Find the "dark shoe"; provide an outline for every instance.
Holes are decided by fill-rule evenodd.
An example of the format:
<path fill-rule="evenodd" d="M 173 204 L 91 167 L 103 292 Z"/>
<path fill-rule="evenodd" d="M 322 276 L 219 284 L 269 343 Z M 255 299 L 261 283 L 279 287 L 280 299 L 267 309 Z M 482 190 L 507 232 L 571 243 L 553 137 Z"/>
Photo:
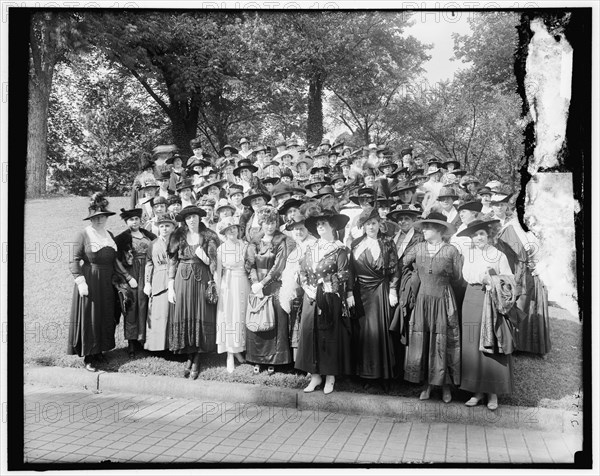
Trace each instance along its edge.
<path fill-rule="evenodd" d="M 135 345 L 133 340 L 129 340 L 128 347 L 128 354 L 130 358 L 134 358 L 135 356 Z"/>
<path fill-rule="evenodd" d="M 100 353 L 96 355 L 96 358 L 97 362 L 106 363 L 108 363 L 108 359 L 106 357 L 103 353 Z"/>

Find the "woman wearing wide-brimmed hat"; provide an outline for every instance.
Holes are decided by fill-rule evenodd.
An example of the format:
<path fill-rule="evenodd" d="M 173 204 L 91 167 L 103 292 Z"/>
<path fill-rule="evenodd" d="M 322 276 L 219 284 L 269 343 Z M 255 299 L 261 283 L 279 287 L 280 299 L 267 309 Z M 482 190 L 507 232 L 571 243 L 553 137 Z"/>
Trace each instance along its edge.
<path fill-rule="evenodd" d="M 382 220 L 377 207 L 361 212 L 357 225 L 365 230 L 365 234 L 352 242 L 350 259 L 352 274 L 355 280 L 353 287 L 356 304 L 357 327 L 356 374 L 360 377 L 368 380 L 367 386 L 376 381 L 387 390 L 390 380 L 400 375 L 397 363 L 398 344 L 389 331 L 395 308 L 398 304 L 398 296 L 397 289 L 400 277 L 396 248 L 388 236 L 380 233 Z"/>
<path fill-rule="evenodd" d="M 175 219 L 183 224 L 170 236 L 169 249 L 168 297 L 170 302 L 175 304 L 175 311 L 169 325 L 169 349 L 176 354 L 187 354 L 188 358 L 184 370 L 184 377 L 197 378 L 199 373 L 200 354 L 216 351 L 216 305 L 206 302 L 207 289 L 216 269 L 216 252 L 219 240 L 216 234 L 205 226 L 200 219 L 206 214 L 200 207 L 189 206 L 182 209 Z"/>
<path fill-rule="evenodd" d="M 139 200 L 138 193 L 142 182 L 151 179 L 155 179 L 154 171 L 155 163 L 152 159 L 152 155 L 147 152 L 143 152 L 139 160 L 141 163 L 140 172 L 135 178 L 132 186 L 130 206 L 133 208 L 137 206 Z"/>
<path fill-rule="evenodd" d="M 420 396 L 422 400 L 429 399 L 432 388 L 437 385 L 443 387 L 443 401 L 447 403 L 452 400 L 450 385 L 458 386 L 460 382 L 460 331 L 458 311 L 452 284 L 461 278 L 461 258 L 456 248 L 443 240 L 444 235 L 451 236 L 456 228 L 446 220 L 443 214 L 432 212 L 425 218 L 414 223 L 414 227 L 422 231 L 425 241 L 417 245 L 403 257 L 404 266 L 412 265 L 417 274 L 420 283 L 409 324 L 408 345 L 406 350 L 404 379 L 416 383 L 425 383 L 425 387 Z"/>
<path fill-rule="evenodd" d="M 147 252 L 151 242 L 157 238 L 155 234 L 141 227 L 142 209 L 137 208 L 128 210 L 122 209 L 120 215 L 126 224 L 128 228 L 114 238 L 118 249 L 118 258 L 125 268 L 135 279 L 139 283 L 145 282 L 145 272 Z M 141 349 L 146 339 L 146 331 L 148 308 L 148 297 L 144 292 L 143 288 L 140 284 L 135 293 L 135 298 L 124 318 L 124 337 L 128 342 L 128 351 L 130 359 L 135 356 L 136 347 Z"/>
<path fill-rule="evenodd" d="M 459 237 L 470 237 L 473 245 L 469 252 L 468 259 L 464 260 L 462 271 L 463 277 L 468 283 L 462 307 L 462 340 L 461 389 L 472 392 L 473 396 L 466 402 L 466 406 L 475 406 L 487 395 L 488 399 L 487 403 L 489 410 L 495 410 L 498 405 L 497 394 L 510 394 L 513 389 L 513 368 L 512 355 L 501 353 L 489 353 L 480 351 L 480 336 L 486 286 L 490 284 L 490 274 L 513 276 L 506 255 L 492 245 L 495 232 L 494 227 L 498 224 L 498 220 L 485 221 L 475 220 L 459 233 Z"/>
<path fill-rule="evenodd" d="M 246 362 L 240 353 L 246 350 L 246 333 L 245 324 L 246 312 L 250 290 L 250 283 L 244 266 L 247 244 L 239 239 L 240 228 L 238 219 L 232 216 L 223 218 L 217 225 L 217 232 L 225 239 L 217 250 L 217 266 L 215 276 L 219 298 L 217 309 L 217 329 L 216 333 L 217 353 L 227 352 L 227 369 L 230 374 L 234 371 L 235 364 L 234 359 L 242 363 Z"/>
<path fill-rule="evenodd" d="M 174 305 L 168 301 L 168 269 L 169 261 L 167 253 L 170 236 L 177 227 L 174 215 L 167 213 L 156 215 L 155 223 L 158 228 L 158 237 L 150 243 L 147 251 L 145 271 L 145 283 L 143 291 L 149 297 L 146 333 L 146 339 L 144 345 L 144 349 L 152 351 L 162 351 L 168 349 L 167 328 L 170 319 L 174 311 Z"/>
<path fill-rule="evenodd" d="M 437 199 L 441 213 L 445 216 L 447 221 L 456 227 L 459 227 L 462 222 L 457 209 L 454 205 L 454 202 L 458 199 L 458 195 L 454 188 L 450 186 L 445 186 L 440 189 Z"/>
<path fill-rule="evenodd" d="M 256 188 L 260 186 L 258 178 L 254 175 L 259 169 L 248 159 L 243 159 L 238 162 L 238 166 L 233 170 L 233 175 L 239 179 L 239 184 L 243 186 L 243 191 L 246 192 L 252 188 Z"/>
<path fill-rule="evenodd" d="M 242 200 L 242 204 L 247 207 L 247 211 L 243 213 L 240 219 L 241 238 L 248 242 L 250 242 L 256 235 L 260 233 L 261 227 L 259 223 L 259 217 L 257 211 L 264 206 L 271 200 L 271 196 L 263 191 L 262 189 L 250 189 Z"/>
<path fill-rule="evenodd" d="M 73 254 L 69 267 L 75 281 L 71 307 L 67 354 L 83 356 L 86 370 L 95 372 L 97 362 L 105 359 L 102 353 L 115 348 L 115 328 L 121 312 L 116 303 L 117 298 L 112 282 L 113 273 L 118 272 L 133 287 L 137 287 L 137 281 L 117 262 L 117 246 L 112 235 L 106 228 L 107 218 L 116 214 L 108 209 L 108 200 L 99 192 L 91 197 L 88 208 L 88 216 L 82 220 L 89 220 L 90 225 L 78 233 L 74 241 Z"/>
<path fill-rule="evenodd" d="M 344 229 L 350 218 L 333 210 L 318 210 L 306 218 L 304 224 L 308 231 L 319 237 L 313 246 L 308 248 L 300 263 L 300 282 L 304 291 L 297 356 L 295 367 L 311 374 L 311 381 L 304 391 L 311 392 L 322 383 L 322 375 L 325 375 L 324 394 L 333 392 L 336 376 L 349 375 L 353 372 L 353 356 L 351 347 L 352 327 L 348 313 L 343 311 L 346 306 L 354 306 L 352 295 L 348 250 L 342 243 L 335 238 L 335 231 Z"/>
<path fill-rule="evenodd" d="M 272 304 L 275 317 L 275 325 L 273 329 L 266 331 L 260 331 L 251 327 L 247 327 L 246 338 L 246 360 L 254 364 L 254 373 L 259 374 L 261 365 L 267 365 L 269 374 L 275 373 L 275 365 L 283 365 L 291 362 L 292 356 L 289 339 L 288 316 L 279 303 L 279 293 L 282 273 L 285 266 L 288 253 L 288 242 L 286 236 L 278 230 L 279 216 L 277 210 L 269 206 L 263 206 L 256 211 L 258 223 L 261 228 L 259 233 L 250 240 L 245 257 L 245 268 L 251 282 L 251 291 L 254 296 L 272 296 Z"/>

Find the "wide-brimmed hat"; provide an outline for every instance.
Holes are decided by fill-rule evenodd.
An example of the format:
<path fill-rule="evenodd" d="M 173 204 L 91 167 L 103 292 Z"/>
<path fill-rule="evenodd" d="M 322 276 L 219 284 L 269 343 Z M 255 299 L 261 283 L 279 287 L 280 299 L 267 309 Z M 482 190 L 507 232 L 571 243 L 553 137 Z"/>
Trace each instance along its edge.
<path fill-rule="evenodd" d="M 452 224 L 448 222 L 443 214 L 436 212 L 431 212 L 427 217 L 414 223 L 414 227 L 418 228 L 425 224 L 434 224 L 441 225 L 447 229 L 445 233 L 450 234 L 454 234 L 456 231 L 456 227 Z"/>
<path fill-rule="evenodd" d="M 176 221 L 181 222 L 185 221 L 185 217 L 196 214 L 201 218 L 206 216 L 206 212 L 197 206 L 195 205 L 190 205 L 183 208 L 175 217 Z"/>
<path fill-rule="evenodd" d="M 136 217 L 141 218 L 143 212 L 142 208 L 136 208 L 125 210 L 127 209 L 121 208 L 121 210 L 120 217 L 125 221 L 133 217 Z"/>
<path fill-rule="evenodd" d="M 228 196 L 230 197 L 235 194 L 239 193 L 243 194 L 243 186 L 235 183 L 231 183 L 229 186 L 228 192 Z"/>
<path fill-rule="evenodd" d="M 360 229 L 366 222 L 372 219 L 376 219 L 380 221 L 381 219 L 378 209 L 376 207 L 368 209 L 362 211 L 357 220 L 356 225 Z"/>
<path fill-rule="evenodd" d="M 230 228 L 235 226 L 239 227 L 239 218 L 237 217 L 232 216 L 230 217 L 225 217 L 219 220 L 217 224 L 217 232 L 222 235 Z"/>
<path fill-rule="evenodd" d="M 170 223 L 176 226 L 176 222 L 175 217 L 172 213 L 166 213 L 158 214 L 156 217 L 156 225 L 160 225 L 162 223 Z"/>
<path fill-rule="evenodd" d="M 252 164 L 250 160 L 245 159 L 238 161 L 238 165 L 233 171 L 233 175 L 235 176 L 239 176 L 241 171 L 241 170 L 246 169 L 250 170 L 253 173 L 257 172 L 258 168 L 254 165 Z"/>
<path fill-rule="evenodd" d="M 385 158 L 378 167 L 379 170 L 383 172 L 383 169 L 387 167 L 392 167 L 394 172 L 398 167 L 398 164 L 394 162 L 391 159 Z"/>
<path fill-rule="evenodd" d="M 399 175 L 403 173 L 405 174 L 409 174 L 409 169 L 406 167 L 399 167 L 398 165 L 398 167 L 391 175 L 392 178 L 397 178 L 398 176 Z"/>
<path fill-rule="evenodd" d="M 297 139 L 293 137 L 287 140 L 286 147 L 299 146 L 299 143 Z"/>
<path fill-rule="evenodd" d="M 460 167 L 461 166 L 459 161 L 457 160 L 449 160 L 442 163 L 443 168 L 447 169 L 447 166 L 453 164 L 455 165 L 455 169 L 459 169 Z"/>
<path fill-rule="evenodd" d="M 430 175 L 438 172 L 442 172 L 438 167 L 437 165 L 429 165 L 426 172 L 425 171 L 425 175 L 429 176 Z"/>
<path fill-rule="evenodd" d="M 335 195 L 335 191 L 331 185 L 327 184 L 328 185 L 323 186 L 314 197 L 314 198 L 319 199 L 326 195 Z"/>
<path fill-rule="evenodd" d="M 298 169 L 298 167 L 301 163 L 305 163 L 307 167 L 307 169 L 311 169 L 314 162 L 311 158 L 305 156 L 305 157 L 301 159 L 296 162 L 296 169 Z"/>
<path fill-rule="evenodd" d="M 466 228 L 457 234 L 457 236 L 462 237 L 471 236 L 480 230 L 485 229 L 489 232 L 489 227 L 496 224 L 500 222 L 500 220 L 495 219 L 493 220 L 475 220 L 469 224 Z"/>
<path fill-rule="evenodd" d="M 452 186 L 445 186 L 443 188 L 442 186 L 438 195 L 438 200 L 444 198 L 453 198 L 455 201 L 458 197 L 458 195 Z"/>
<path fill-rule="evenodd" d="M 327 175 L 330 171 L 330 168 L 327 166 L 317 166 L 319 167 L 314 167 L 310 169 L 310 173 L 312 174 L 316 174 L 318 171 L 323 170 Z"/>
<path fill-rule="evenodd" d="M 479 184 L 480 182 L 475 176 L 471 175 L 465 175 L 460 181 L 460 185 L 458 185 L 462 188 L 466 188 L 467 184 L 471 183 L 475 183 Z"/>
<path fill-rule="evenodd" d="M 215 209 L 215 213 L 219 213 L 222 209 L 228 208 L 232 210 L 235 214 L 235 208 L 227 199 L 223 198 L 220 198 L 218 202 Z"/>
<path fill-rule="evenodd" d="M 200 136 L 190 140 L 189 142 L 191 149 L 195 149 L 202 148 L 202 140 Z"/>
<path fill-rule="evenodd" d="M 504 203 L 508 203 L 510 199 L 514 194 L 510 193 L 511 194 L 500 193 L 496 193 L 492 195 L 490 203 L 493 205 L 493 204 Z"/>
<path fill-rule="evenodd" d="M 467 171 L 462 169 L 454 169 L 452 172 L 455 176 L 460 177 L 465 176 L 467 173 Z"/>
<path fill-rule="evenodd" d="M 109 216 L 117 214 L 107 209 L 109 203 L 102 193 L 98 192 L 91 196 L 88 208 L 88 216 L 82 219 L 85 220 L 89 220 L 94 217 L 101 216 Z"/>
<path fill-rule="evenodd" d="M 485 186 L 489 188 L 493 191 L 496 191 L 502 188 L 502 182 L 501 182 L 497 180 L 491 180 L 493 181 L 489 181 Z"/>
<path fill-rule="evenodd" d="M 295 195 L 299 195 L 306 196 L 307 192 L 307 191 L 305 188 L 295 187 L 293 188 L 292 189 L 292 194 Z"/>
<path fill-rule="evenodd" d="M 289 150 L 285 150 L 281 152 L 280 152 L 272 158 L 272 162 L 274 161 L 278 163 L 282 163 L 284 157 L 289 156 L 293 159 L 297 157 L 297 153 L 294 152 L 296 151 Z"/>
<path fill-rule="evenodd" d="M 492 195 L 495 193 L 489 187 L 485 186 L 484 187 L 480 187 L 477 191 L 477 194 L 480 195 L 485 194 Z"/>
<path fill-rule="evenodd" d="M 369 198 L 374 202 L 376 197 L 376 193 L 374 192 L 376 191 L 371 188 L 367 187 L 358 188 L 357 195 L 350 197 L 349 196 L 349 200 L 358 205 L 359 203 L 359 199 L 362 198 Z"/>
<path fill-rule="evenodd" d="M 142 163 L 141 170 L 143 171 L 149 168 L 154 168 L 155 164 L 155 163 L 153 160 L 147 159 Z"/>
<path fill-rule="evenodd" d="M 162 196 L 154 196 L 156 197 L 152 197 L 149 202 L 150 202 L 151 207 L 153 207 L 156 205 L 163 204 L 167 205 L 168 203 L 168 199 Z"/>
<path fill-rule="evenodd" d="M 328 145 L 331 146 L 331 143 L 329 139 L 325 138 L 324 137 L 319 145 L 320 146 L 324 145 Z"/>
<path fill-rule="evenodd" d="M 222 189 L 224 184 L 227 183 L 227 180 L 216 180 L 204 185 L 200 188 L 200 193 L 204 195 L 208 193 L 209 188 L 215 186 L 220 189 Z"/>
<path fill-rule="evenodd" d="M 316 225 L 319 220 L 325 219 L 329 221 L 335 230 L 342 230 L 346 226 L 350 219 L 349 216 L 338 213 L 334 210 L 324 209 L 317 215 L 311 216 L 305 219 L 305 224 L 306 228 L 313 234 L 318 235 L 316 229 Z"/>
<path fill-rule="evenodd" d="M 219 151 L 219 155 L 222 156 L 224 155 L 224 151 L 226 150 L 230 150 L 232 153 L 233 154 L 238 154 L 238 149 L 228 144 L 224 145 Z"/>
<path fill-rule="evenodd" d="M 239 144 L 242 145 L 245 143 L 249 143 L 249 142 L 244 136 L 242 139 L 241 137 Z"/>
<path fill-rule="evenodd" d="M 242 204 L 246 206 L 251 206 L 251 201 L 255 198 L 260 197 L 262 197 L 266 200 L 264 201 L 268 203 L 271 198 L 271 196 L 261 190 L 253 189 L 249 189 L 251 190 L 248 190 L 247 194 L 242 200 Z"/>
<path fill-rule="evenodd" d="M 327 185 L 329 182 L 327 180 L 316 177 L 312 178 L 304 185 L 306 189 L 308 189 L 312 190 L 313 186 L 318 184 L 323 185 Z"/>
<path fill-rule="evenodd" d="M 178 153 L 175 153 L 165 160 L 165 164 L 173 164 L 173 163 L 176 159 L 180 159 L 182 162 L 183 164 L 186 161 L 184 157 Z"/>
<path fill-rule="evenodd" d="M 162 170 L 158 175 L 156 178 L 156 180 L 161 181 L 166 180 L 170 180 L 171 174 L 172 173 L 168 170 Z"/>
<path fill-rule="evenodd" d="M 253 149 L 252 153 L 255 154 L 262 151 L 267 153 L 268 149 L 264 144 L 258 144 L 257 147 Z"/>
<path fill-rule="evenodd" d="M 387 214 L 386 218 L 395 222 L 399 220 L 400 217 L 405 216 L 409 216 L 413 218 L 416 218 L 422 215 L 422 210 L 415 205 L 411 204 L 400 204 L 395 209 L 391 211 Z"/>
<path fill-rule="evenodd" d="M 155 181 L 157 180 L 153 177 L 149 177 L 151 178 L 143 179 L 140 182 L 140 186 L 139 190 L 142 190 L 152 188 L 160 188 L 160 185 Z"/>
<path fill-rule="evenodd" d="M 194 180 L 190 178 L 186 178 L 176 184 L 176 191 L 180 191 L 186 188 L 194 189 L 195 183 L 194 185 Z"/>
<path fill-rule="evenodd" d="M 275 185 L 279 183 L 281 181 L 280 177 L 276 176 L 268 176 L 264 178 L 263 177 L 262 182 L 263 184 L 267 183 L 271 183 Z"/>
<path fill-rule="evenodd" d="M 293 199 L 295 198 L 290 198 L 285 201 L 278 209 L 278 210 L 281 215 L 285 215 L 290 208 L 299 208 L 305 203 L 303 200 Z"/>
<path fill-rule="evenodd" d="M 346 177 L 343 174 L 339 173 L 335 173 L 337 174 L 333 174 L 330 179 L 330 183 L 333 185 L 336 181 L 341 180 L 345 182 L 346 181 Z"/>
<path fill-rule="evenodd" d="M 406 155 L 412 155 L 413 149 L 414 148 L 408 147 L 406 148 L 401 149 L 400 153 L 400 157 L 402 157 Z"/>
<path fill-rule="evenodd" d="M 475 200 L 471 200 L 463 203 L 457 207 L 457 211 L 466 210 L 468 210 L 476 212 L 481 212 L 483 205 L 481 201 Z"/>
<path fill-rule="evenodd" d="M 276 198 L 282 195 L 287 194 L 293 194 L 294 192 L 294 188 L 289 185 L 285 183 L 278 183 L 273 189 L 271 192 L 271 196 Z"/>
<path fill-rule="evenodd" d="M 400 195 L 401 192 L 412 190 L 413 192 L 416 191 L 417 186 L 415 184 L 408 181 L 407 181 L 399 183 L 392 191 L 391 194 L 392 196 L 396 196 Z"/>
<path fill-rule="evenodd" d="M 200 166 L 203 168 L 207 167 L 211 165 L 211 163 L 203 158 L 200 158 L 192 155 L 186 165 L 186 169 L 191 169 L 195 166 Z"/>

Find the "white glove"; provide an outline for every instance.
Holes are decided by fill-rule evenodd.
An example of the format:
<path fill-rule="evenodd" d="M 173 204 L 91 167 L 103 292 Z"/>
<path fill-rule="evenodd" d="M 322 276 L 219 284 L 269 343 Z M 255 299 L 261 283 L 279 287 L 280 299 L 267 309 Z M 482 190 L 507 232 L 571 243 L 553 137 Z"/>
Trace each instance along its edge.
<path fill-rule="evenodd" d="M 260 283 L 255 283 L 254 285 L 253 283 L 251 287 L 252 293 L 257 295 L 262 294 L 263 285 Z"/>
<path fill-rule="evenodd" d="M 210 259 L 209 258 L 201 247 L 200 246 L 196 249 L 195 253 L 201 261 L 202 261 L 207 265 L 211 264 L 210 263 Z"/>
<path fill-rule="evenodd" d="M 174 281 L 172 280 L 171 279 L 168 283 L 168 301 L 173 304 L 175 304 L 176 299 L 175 298 Z"/>
<path fill-rule="evenodd" d="M 307 284 L 304 288 L 305 292 L 310 299 L 315 300 L 316 298 L 316 287 L 308 285 Z"/>
<path fill-rule="evenodd" d="M 355 301 L 354 296 L 350 296 L 346 298 L 346 302 L 349 308 L 353 308 L 355 305 Z"/>
<path fill-rule="evenodd" d="M 146 283 L 143 290 L 144 294 L 145 294 L 150 297 L 152 292 L 152 286 L 150 283 Z"/>
<path fill-rule="evenodd" d="M 137 281 L 132 277 L 128 282 L 128 283 L 132 289 L 136 289 L 138 285 Z"/>
<path fill-rule="evenodd" d="M 88 296 L 89 292 L 89 290 L 84 276 L 80 276 L 74 280 L 77 285 L 79 294 L 81 297 Z"/>
<path fill-rule="evenodd" d="M 389 296 L 390 307 L 395 307 L 398 303 L 398 297 L 396 292 L 392 291 L 390 291 Z"/>

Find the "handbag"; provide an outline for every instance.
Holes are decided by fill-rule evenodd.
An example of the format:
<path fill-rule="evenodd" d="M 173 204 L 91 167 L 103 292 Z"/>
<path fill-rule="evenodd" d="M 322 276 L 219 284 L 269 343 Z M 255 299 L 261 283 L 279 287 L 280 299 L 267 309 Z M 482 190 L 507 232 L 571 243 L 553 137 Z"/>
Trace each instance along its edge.
<path fill-rule="evenodd" d="M 275 328 L 275 313 L 273 303 L 272 301 L 273 297 L 272 295 L 264 296 L 260 296 L 253 294 L 249 294 L 248 299 L 248 305 L 246 315 L 246 325 L 247 329 L 253 332 L 264 332 L 272 330 Z"/>
<path fill-rule="evenodd" d="M 218 300 L 218 295 L 215 281 L 213 280 L 212 280 L 208 282 L 205 297 L 206 302 L 209 304 L 213 305 L 217 304 Z"/>

